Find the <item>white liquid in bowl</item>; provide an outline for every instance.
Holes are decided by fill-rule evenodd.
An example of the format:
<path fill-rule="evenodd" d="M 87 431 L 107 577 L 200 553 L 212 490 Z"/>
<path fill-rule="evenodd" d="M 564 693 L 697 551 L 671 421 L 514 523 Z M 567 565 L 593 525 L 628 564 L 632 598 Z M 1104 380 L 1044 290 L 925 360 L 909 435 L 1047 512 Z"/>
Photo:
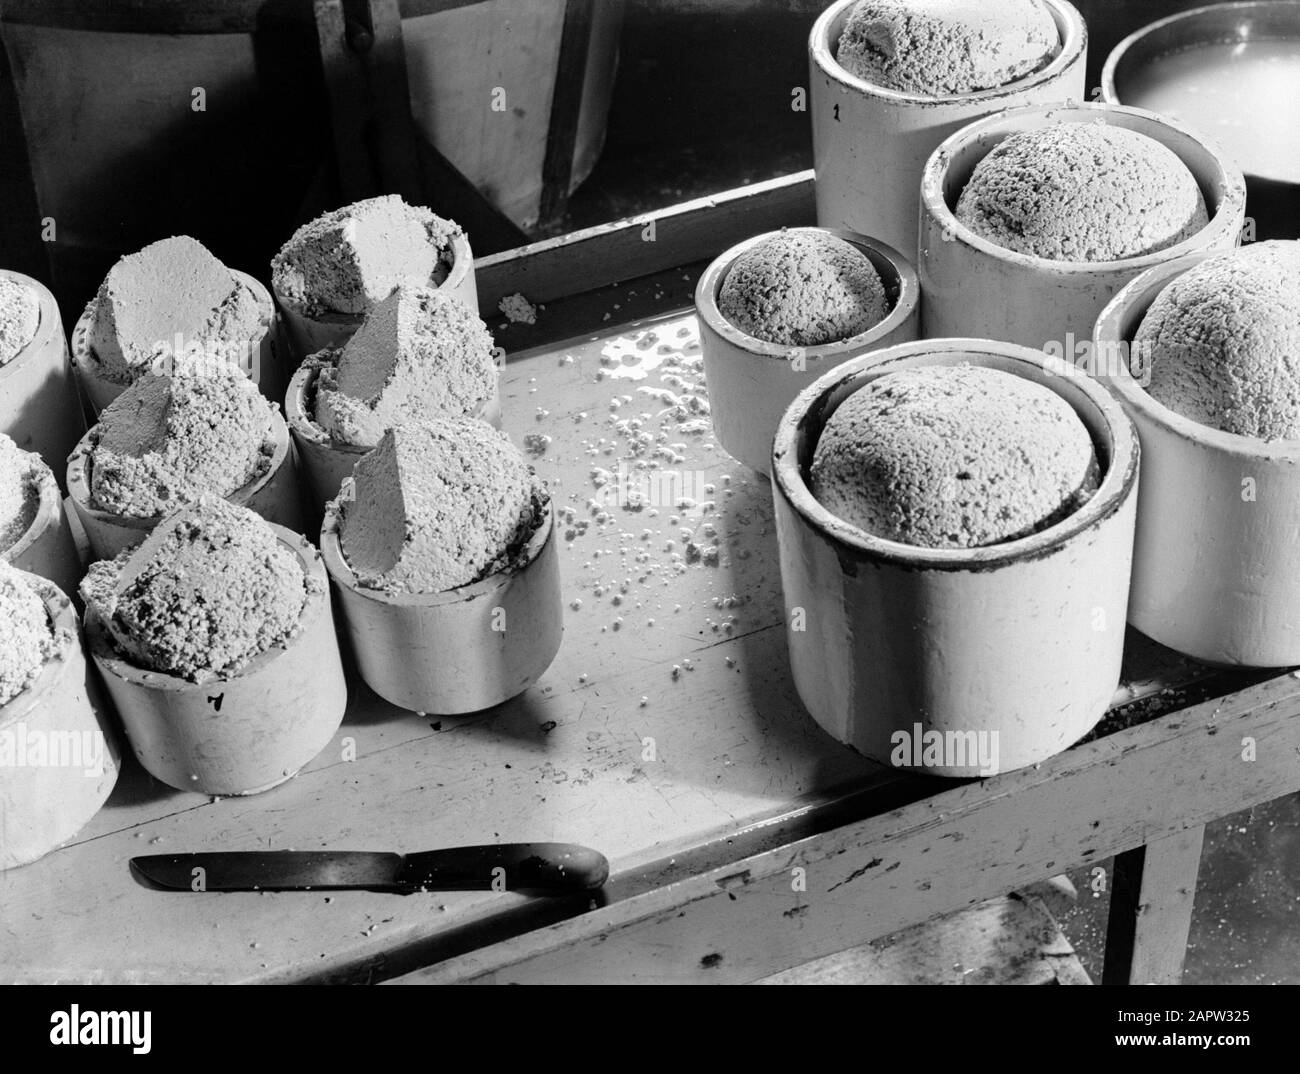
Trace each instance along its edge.
<path fill-rule="evenodd" d="M 1122 90 L 1123 103 L 1169 116 L 1218 141 L 1247 175 L 1300 183 L 1300 123 L 1295 112 L 1300 96 L 1300 39 L 1244 41 L 1205 45 L 1158 57 L 1142 70 L 1133 74 Z"/>

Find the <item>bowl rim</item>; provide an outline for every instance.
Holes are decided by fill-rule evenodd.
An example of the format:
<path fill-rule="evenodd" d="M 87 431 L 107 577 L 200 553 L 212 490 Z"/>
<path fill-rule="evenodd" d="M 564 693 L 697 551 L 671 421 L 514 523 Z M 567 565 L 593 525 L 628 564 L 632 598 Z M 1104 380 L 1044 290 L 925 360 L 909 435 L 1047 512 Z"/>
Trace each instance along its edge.
<path fill-rule="evenodd" d="M 172 693 L 183 693 L 210 690 L 217 684 L 239 681 L 261 672 L 274 662 L 284 657 L 305 638 L 322 615 L 328 613 L 330 596 L 327 576 L 318 550 L 303 536 L 275 523 L 268 522 L 279 543 L 295 553 L 303 570 L 306 594 L 299 622 L 300 629 L 283 645 L 275 646 L 258 654 L 234 673 L 223 673 L 195 682 L 172 673 L 138 666 L 117 649 L 99 612 L 87 603 L 84 624 L 86 643 L 102 676 L 110 675 L 143 689 Z M 138 555 L 141 549 L 138 545 L 130 555 Z"/>
<path fill-rule="evenodd" d="M 801 392 L 780 421 L 773 443 L 772 481 L 801 519 L 835 545 L 840 554 L 862 562 L 891 564 L 909 570 L 972 571 L 989 570 L 1056 554 L 1078 535 L 1103 523 L 1122 509 L 1137 485 L 1140 449 L 1136 428 L 1118 401 L 1104 386 L 1070 363 L 1024 346 L 983 339 L 952 337 L 902 343 L 848 360 L 822 376 Z M 1086 503 L 1055 524 L 1025 537 L 972 548 L 944 549 L 913 545 L 876 536 L 839 518 L 817 501 L 804 475 L 797 447 L 811 425 L 825 422 L 843 400 L 867 382 L 899 369 L 930 365 L 956 365 L 966 363 L 984 366 L 1024 377 L 1061 395 L 1077 414 L 1085 401 L 1093 410 L 1092 422 L 1081 416 L 1092 435 L 1095 424 L 1105 436 L 1104 448 L 1109 455 L 1099 486 Z M 813 410 L 829 406 L 829 412 L 815 416 Z"/>
<path fill-rule="evenodd" d="M 1245 176 L 1217 142 L 1172 119 L 1144 109 L 1108 103 L 1067 101 L 1044 105 L 1029 105 L 1008 109 L 977 119 L 949 136 L 929 156 L 921 178 L 921 211 L 944 230 L 978 252 L 1004 262 L 1066 276 L 1120 272 L 1132 273 L 1203 248 L 1206 241 L 1227 230 L 1228 222 L 1244 215 L 1246 200 Z M 1005 137 L 1020 130 L 1036 130 L 1066 122 L 1104 122 L 1108 115 L 1130 120 L 1118 126 L 1149 136 L 1171 150 L 1192 171 L 1183 155 L 1154 134 L 1152 130 L 1168 131 L 1203 149 L 1214 170 L 1211 193 L 1219 198 L 1204 227 L 1179 242 L 1163 249 L 1129 258 L 1105 261 L 1075 261 L 1057 260 L 1011 250 L 982 237 L 958 219 L 944 196 L 944 186 L 955 156 L 971 145 L 981 146 L 980 161 Z M 1015 127 L 1017 119 L 1036 116 L 1043 121 L 1031 127 Z M 1075 119 L 1053 118 L 1073 113 Z M 1231 230 L 1239 236 L 1239 226 Z"/>
<path fill-rule="evenodd" d="M 1146 421 L 1183 441 L 1247 461 L 1274 461 L 1300 464 L 1300 439 L 1269 440 L 1222 430 L 1200 423 L 1167 407 L 1150 394 L 1134 377 L 1127 359 L 1116 362 L 1112 372 L 1099 379 L 1120 396 L 1123 402 Z M 1231 251 L 1200 251 L 1150 268 L 1127 283 L 1103 308 L 1094 327 L 1093 338 L 1096 343 L 1129 345 L 1141 320 L 1158 295 L 1178 278 L 1205 260 Z M 1267 240 L 1296 242 L 1300 246 L 1300 240 Z"/>
<path fill-rule="evenodd" d="M 809 57 L 814 66 L 843 89 L 891 103 L 936 107 L 947 105 L 989 103 L 996 108 L 996 102 L 1048 83 L 1074 64 L 1085 54 L 1088 38 L 1087 23 L 1069 0 L 1043 0 L 1061 36 L 1060 50 L 1047 65 L 1012 82 L 967 94 L 938 96 L 926 96 L 882 87 L 850 74 L 835 58 L 831 41 L 832 32 L 841 15 L 858 0 L 837 0 L 815 20 L 809 35 L 808 46 Z"/>
<path fill-rule="evenodd" d="M 794 354 L 800 355 L 809 363 L 841 359 L 890 335 L 917 313 L 920 297 L 919 277 L 911 261 L 888 243 L 846 229 L 812 226 L 794 226 L 760 233 L 735 244 L 716 257 L 699 277 L 694 294 L 696 316 L 712 331 L 735 347 L 756 357 L 772 357 L 786 362 Z M 766 341 L 746 333 L 721 313 L 718 297 L 727 275 L 737 259 L 761 243 L 785 233 L 827 234 L 847 242 L 865 255 L 881 277 L 887 293 L 892 289 L 898 293 L 885 317 L 858 334 L 828 343 L 804 346 Z"/>
<path fill-rule="evenodd" d="M 1150 38 L 1181 22 L 1191 22 L 1203 18 L 1210 12 L 1219 13 L 1245 12 L 1252 9 L 1271 8 L 1296 10 L 1300 16 L 1300 6 L 1293 0 L 1232 0 L 1232 2 L 1208 4 L 1169 15 L 1146 24 L 1124 37 L 1109 53 L 1103 65 L 1100 78 L 1100 87 L 1103 101 L 1110 104 L 1122 105 L 1115 83 L 1115 75 L 1120 65 L 1135 47 Z M 1201 44 L 1207 45 L 1212 43 L 1207 40 Z"/>
<path fill-rule="evenodd" d="M 416 607 L 431 608 L 464 604 L 496 592 L 539 562 L 547 548 L 554 541 L 555 521 L 554 498 L 548 494 L 543 517 L 533 530 L 521 553 L 512 565 L 493 572 L 481 579 L 450 590 L 421 593 L 402 592 L 392 593 L 360 586 L 352 569 L 342 553 L 339 525 L 339 507 L 344 500 L 352 500 L 355 489 L 353 477 L 347 477 L 337 495 L 327 503 L 320 533 L 320 550 L 327 574 L 340 589 L 378 605 L 394 607 Z"/>
<path fill-rule="evenodd" d="M 79 440 L 68 458 L 65 477 L 69 497 L 78 513 L 100 525 L 149 532 L 178 507 L 147 517 L 122 515 L 94 505 L 90 484 L 93 452 L 97 444 L 97 432 L 101 423 L 97 421 Z M 272 413 L 270 442 L 275 446 L 268 467 L 257 477 L 222 497 L 228 502 L 244 506 L 276 477 L 290 458 L 291 437 L 288 426 L 278 407 L 270 404 Z"/>

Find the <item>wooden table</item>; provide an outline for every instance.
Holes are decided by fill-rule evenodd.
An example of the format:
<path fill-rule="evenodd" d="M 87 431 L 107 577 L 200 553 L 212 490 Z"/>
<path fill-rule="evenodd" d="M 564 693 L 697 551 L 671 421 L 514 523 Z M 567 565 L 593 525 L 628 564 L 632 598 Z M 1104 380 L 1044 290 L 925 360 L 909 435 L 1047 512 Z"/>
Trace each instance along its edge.
<path fill-rule="evenodd" d="M 483 309 L 511 358 L 502 378 L 506 428 L 518 444 L 530 443 L 566 520 L 560 525 L 566 635 L 559 657 L 540 683 L 517 700 L 474 717 L 436 719 L 391 708 L 354 680 L 348 716 L 335 741 L 293 781 L 261 796 L 215 800 L 162 787 L 131 762 L 106 808 L 71 844 L 31 866 L 0 875 L 0 980 L 23 981 L 750 981 L 1117 853 L 1105 979 L 1178 980 L 1204 823 L 1300 789 L 1300 683 L 1292 674 L 1215 672 L 1132 635 L 1117 710 L 1092 739 L 1037 767 L 965 783 L 902 774 L 870 763 L 826 736 L 802 710 L 788 673 L 769 487 L 718 449 L 696 410 L 698 349 L 688 302 L 702 260 L 758 230 L 812 222 L 811 174 L 807 173 L 489 258 L 477 266 Z M 197 894 L 150 891 L 131 877 L 126 860 L 136 853 L 278 848 L 418 851 L 440 845 L 517 840 L 571 840 L 604 850 L 614 871 L 600 904 L 485 893 L 390 895 L 363 892 Z M 602 472 L 655 454 L 663 466 L 692 475 L 694 506 L 626 509 L 601 492 Z M 504 325 L 497 301 L 518 291 L 542 305 L 535 325 Z"/>

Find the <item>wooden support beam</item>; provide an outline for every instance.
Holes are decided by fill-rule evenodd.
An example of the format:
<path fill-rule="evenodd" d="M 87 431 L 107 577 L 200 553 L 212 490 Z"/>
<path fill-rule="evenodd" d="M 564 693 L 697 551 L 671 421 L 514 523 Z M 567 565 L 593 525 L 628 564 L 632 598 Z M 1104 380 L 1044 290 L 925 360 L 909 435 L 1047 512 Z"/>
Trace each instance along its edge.
<path fill-rule="evenodd" d="M 543 164 L 539 220 L 543 225 L 553 222 L 563 214 L 568 201 L 590 42 L 594 0 L 566 0 L 563 27 L 550 110 L 546 151 Z"/>
<path fill-rule="evenodd" d="M 1205 826 L 1198 825 L 1115 856 L 1102 980 L 1103 984 L 1180 984 L 1192 913 Z"/>
<path fill-rule="evenodd" d="M 360 16 L 368 12 L 373 44 L 361 54 L 369 84 L 371 153 L 377 162 L 382 193 L 400 193 L 408 202 L 422 203 L 426 201 L 415 145 L 418 137 L 411 111 L 405 49 L 398 0 L 350 0 Z"/>
<path fill-rule="evenodd" d="M 1288 674 L 1068 750 L 1035 766 L 954 787 L 898 810 L 805 839 L 592 911 L 580 917 L 442 963 L 399 979 L 401 983 L 681 982 L 746 983 L 1059 873 L 1146 844 L 1148 877 L 1139 885 L 1148 920 L 1136 933 L 1134 972 L 1159 980 L 1173 979 L 1178 931 L 1184 940 L 1203 823 L 1297 790 L 1300 780 L 1294 761 L 1300 745 L 1300 682 Z M 1261 744 L 1257 760 L 1243 765 L 1238 744 L 1247 732 Z"/>
<path fill-rule="evenodd" d="M 352 201 L 375 192 L 378 180 L 372 159 L 363 150 L 366 113 L 359 66 L 346 41 L 346 17 L 343 0 L 315 0 L 314 10 L 322 70 L 328 96 L 339 192 L 344 201 Z"/>
<path fill-rule="evenodd" d="M 410 107 L 402 32 L 397 0 L 315 0 L 314 9 L 322 68 L 329 99 L 340 190 L 343 200 L 348 202 L 382 193 L 396 193 L 417 204 L 424 200 Z"/>

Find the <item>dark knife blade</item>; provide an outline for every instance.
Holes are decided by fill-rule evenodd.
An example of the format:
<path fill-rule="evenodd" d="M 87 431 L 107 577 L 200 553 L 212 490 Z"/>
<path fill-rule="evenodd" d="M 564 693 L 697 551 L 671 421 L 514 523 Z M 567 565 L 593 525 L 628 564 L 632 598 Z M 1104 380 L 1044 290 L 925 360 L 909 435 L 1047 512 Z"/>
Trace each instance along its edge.
<path fill-rule="evenodd" d="M 403 864 L 402 856 L 394 853 L 306 851 L 270 851 L 266 852 L 220 852 L 139 856 L 131 859 L 131 865 L 148 881 L 170 890 L 207 891 L 306 890 L 363 889 L 385 891 L 402 891 L 397 879 Z"/>
<path fill-rule="evenodd" d="M 559 895 L 598 890 L 608 877 L 608 862 L 599 852 L 573 844 L 529 843 L 455 847 L 404 856 L 393 853 L 346 851 L 277 851 L 219 852 L 132 857 L 131 866 L 148 882 L 169 890 L 204 892 L 209 891 L 365 890 L 408 894 L 423 890 L 490 890 Z"/>
<path fill-rule="evenodd" d="M 407 890 L 505 890 L 544 894 L 561 894 L 598 890 L 608 877 L 608 862 L 600 853 L 580 845 L 553 843 L 520 843 L 453 848 L 406 855 L 397 881 Z"/>

